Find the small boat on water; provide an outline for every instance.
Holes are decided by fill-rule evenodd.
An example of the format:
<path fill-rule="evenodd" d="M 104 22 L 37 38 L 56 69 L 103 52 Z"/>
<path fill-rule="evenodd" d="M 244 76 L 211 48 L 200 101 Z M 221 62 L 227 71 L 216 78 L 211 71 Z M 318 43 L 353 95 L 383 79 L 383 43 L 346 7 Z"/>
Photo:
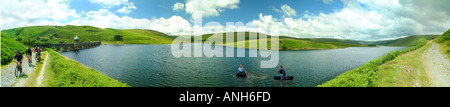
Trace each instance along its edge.
<path fill-rule="evenodd" d="M 237 72 L 236 77 L 247 77 L 247 74 L 245 73 L 238 73 Z"/>
<path fill-rule="evenodd" d="M 281 79 L 281 77 L 279 76 L 274 76 L 274 80 L 293 80 L 295 76 L 286 76 Z"/>

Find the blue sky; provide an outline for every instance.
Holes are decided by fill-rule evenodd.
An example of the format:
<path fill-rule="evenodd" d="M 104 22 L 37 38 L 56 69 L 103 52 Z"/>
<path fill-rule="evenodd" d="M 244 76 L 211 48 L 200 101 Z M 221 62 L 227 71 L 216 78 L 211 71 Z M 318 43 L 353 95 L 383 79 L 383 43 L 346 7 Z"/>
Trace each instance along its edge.
<path fill-rule="evenodd" d="M 195 29 L 201 29 L 194 32 L 207 33 L 225 32 L 229 30 L 223 30 L 226 22 L 241 22 L 258 26 L 263 28 L 275 24 L 279 25 L 280 35 L 296 37 L 329 38 L 362 40 L 366 40 L 370 41 L 392 39 L 413 35 L 428 34 L 439 34 L 447 30 L 450 25 L 450 8 L 445 4 L 450 4 L 450 0 L 334 0 L 2 0 L 0 5 L 1 11 L 0 21 L 2 30 L 7 29 L 27 26 L 48 25 L 89 25 L 102 28 L 131 29 L 148 29 L 160 31 L 172 35 L 191 35 L 188 33 L 179 31 L 192 31 Z M 230 27 L 232 31 L 249 31 L 267 33 L 264 29 L 236 25 Z M 203 25 L 201 27 L 197 26 L 193 23 L 198 14 L 202 14 Z M 207 22 L 217 22 L 221 25 L 204 26 Z M 221 28 L 222 30 L 210 30 Z M 420 8 L 410 8 L 412 7 L 422 7 Z"/>
<path fill-rule="evenodd" d="M 342 2 L 336 1 L 331 4 L 326 4 L 320 0 L 255 0 L 242 0 L 239 4 L 239 9 L 229 9 L 224 11 L 220 13 L 220 17 L 211 17 L 202 19 L 206 22 L 215 21 L 225 24 L 225 22 L 235 22 L 239 21 L 244 22 L 248 22 L 258 18 L 259 13 L 271 14 L 275 17 L 281 18 L 284 15 L 271 9 L 274 7 L 279 9 L 281 5 L 290 4 L 293 9 L 302 11 L 297 11 L 298 15 L 293 17 L 299 18 L 307 11 L 312 14 L 325 13 L 329 13 L 342 8 Z M 190 15 L 183 11 L 173 11 L 172 8 L 173 5 L 178 2 L 183 2 L 186 0 L 129 0 L 129 2 L 133 2 L 137 9 L 130 13 L 126 14 L 115 12 L 118 16 L 123 16 L 125 15 L 136 18 L 158 18 L 162 17 L 165 18 L 169 18 L 174 15 L 182 16 L 183 18 L 188 19 L 190 18 Z M 69 2 L 70 8 L 75 9 L 78 11 L 95 11 L 104 8 L 103 4 L 92 3 L 88 0 L 73 0 Z M 120 6 L 114 6 L 108 9 L 112 10 L 117 10 L 123 7 Z"/>

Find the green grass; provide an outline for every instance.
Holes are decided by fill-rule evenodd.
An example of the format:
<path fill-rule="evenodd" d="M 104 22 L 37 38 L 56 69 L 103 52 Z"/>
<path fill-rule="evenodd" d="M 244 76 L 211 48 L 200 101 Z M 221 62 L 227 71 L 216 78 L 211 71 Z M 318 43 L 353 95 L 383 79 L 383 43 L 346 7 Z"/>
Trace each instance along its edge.
<path fill-rule="evenodd" d="M 366 87 L 373 86 L 374 82 L 378 81 L 377 80 L 377 71 L 379 71 L 378 67 L 389 61 L 393 60 L 398 56 L 417 49 L 425 45 L 426 45 L 426 41 L 424 41 L 414 46 L 404 50 L 390 52 L 386 55 L 371 61 L 370 62 L 363 65 L 358 68 L 348 71 L 345 72 L 341 74 L 335 78 L 322 84 L 318 85 L 318 87 Z"/>
<path fill-rule="evenodd" d="M 437 35 L 413 35 L 415 36 L 410 36 L 393 40 L 374 41 L 368 41 L 350 40 L 337 39 L 325 38 L 300 38 L 300 39 L 312 41 L 317 42 L 326 42 L 345 43 L 351 44 L 370 45 L 375 45 L 394 46 L 413 46 L 424 41 L 431 40 L 439 36 Z"/>
<path fill-rule="evenodd" d="M 447 58 L 450 58 L 450 29 L 448 30 L 440 36 L 438 37 L 434 40 L 432 41 L 439 44 L 441 49 L 440 50 L 441 53 L 447 55 Z"/>
<path fill-rule="evenodd" d="M 36 26 L 24 27 L 5 30 L 1 32 L 8 35 L 13 39 L 25 44 L 48 44 L 69 43 L 73 43 L 73 39 L 77 34 L 82 42 L 102 41 L 105 44 L 171 44 L 172 42 L 177 36 L 169 36 L 163 33 L 151 30 L 135 29 L 115 29 L 107 28 L 103 29 L 91 26 L 76 26 L 69 25 L 65 26 Z M 297 38 L 285 36 L 279 36 L 280 43 L 279 45 L 281 50 L 298 50 L 321 49 L 330 49 L 352 47 L 359 47 L 373 44 L 375 45 L 398 46 L 412 46 L 426 40 L 434 39 L 438 35 L 419 35 L 417 36 L 411 36 L 395 40 L 379 41 L 373 42 L 353 40 L 322 38 Z M 223 34 L 222 37 L 225 46 L 237 46 L 225 42 L 226 40 L 227 34 L 234 34 L 234 42 L 238 44 L 248 44 L 248 42 L 255 42 L 258 38 L 250 39 L 250 34 L 259 35 L 266 35 L 266 34 L 250 32 L 230 32 L 226 33 L 219 33 L 202 35 L 202 42 L 204 42 L 208 39 L 215 38 L 219 36 L 212 36 L 218 34 Z M 237 34 L 245 34 L 245 41 L 237 41 Z M 114 39 L 115 35 L 119 35 L 123 37 L 123 40 Z M 271 35 L 267 35 L 267 39 L 271 39 Z M 250 47 L 246 46 L 246 48 L 254 48 Z M 268 44 L 270 48 L 271 43 Z"/>
<path fill-rule="evenodd" d="M 24 55 L 25 55 L 26 46 L 18 42 L 13 39 L 8 35 L 3 33 L 1 33 L 1 65 L 6 65 L 11 62 L 13 58 L 16 53 L 17 49 L 18 50 Z"/>
<path fill-rule="evenodd" d="M 431 40 L 432 40 L 439 36 L 440 35 L 417 35 L 415 36 L 410 36 L 403 38 L 397 39 L 392 41 L 388 41 L 385 43 L 381 43 L 381 45 L 392 46 L 413 46 L 420 43 L 424 41 Z"/>
<path fill-rule="evenodd" d="M 49 53 L 45 52 L 42 52 L 41 62 L 37 63 L 36 67 L 35 68 L 32 72 L 30 76 L 28 78 L 24 86 L 27 87 L 39 87 L 35 85 L 37 85 L 37 76 L 38 78 L 40 71 L 41 73 L 41 69 L 43 69 L 42 67 L 46 57 L 45 56 Z"/>
<path fill-rule="evenodd" d="M 239 45 L 244 45 L 245 43 L 245 48 L 254 49 L 258 49 L 259 45 L 259 41 L 263 40 L 260 37 L 250 38 L 251 33 L 252 34 L 257 36 L 266 35 L 267 37 L 266 41 L 269 49 L 273 46 L 271 42 L 272 36 L 260 33 L 248 32 L 231 32 L 229 33 L 222 33 L 210 34 L 202 35 L 202 43 L 206 42 L 213 39 L 221 39 L 223 43 L 223 45 L 232 47 L 236 47 Z M 367 46 L 365 45 L 340 42 L 330 41 L 313 41 L 307 40 L 300 38 L 295 38 L 284 36 L 279 36 L 279 49 L 282 50 L 301 50 L 322 49 L 334 49 L 339 48 L 354 47 L 358 47 Z M 232 43 L 227 43 L 226 40 L 227 34 L 229 35 L 234 34 L 234 42 Z M 245 34 L 244 39 L 246 40 L 238 41 L 237 38 L 237 34 L 241 33 L 239 34 Z M 193 36 L 189 37 L 189 36 L 186 38 L 190 38 L 192 43 L 193 41 L 198 42 L 200 41 L 195 41 Z M 250 47 L 248 43 L 252 43 L 256 44 L 256 47 Z"/>
<path fill-rule="evenodd" d="M 375 74 L 375 80 L 373 84 L 371 84 L 371 86 L 376 87 L 425 87 L 430 85 L 428 82 L 428 78 L 425 71 L 422 59 L 422 55 L 426 52 L 425 51 L 431 47 L 431 44 L 428 43 L 424 46 L 414 51 L 412 51 L 397 57 L 393 60 L 385 63 L 378 67 L 379 71 Z"/>
<path fill-rule="evenodd" d="M 49 79 L 46 80 L 49 87 L 127 87 L 128 85 L 119 81 L 113 79 L 91 68 L 88 68 L 80 64 L 79 63 L 69 59 L 67 59 L 58 53 L 51 49 L 47 49 L 47 50 L 51 57 L 50 60 L 50 68 L 49 72 L 50 76 Z"/>
<path fill-rule="evenodd" d="M 8 34 L 12 38 L 24 44 L 48 44 L 69 43 L 73 43 L 73 39 L 77 34 L 82 42 L 103 41 L 109 43 L 114 43 L 119 42 L 117 43 L 134 44 L 170 44 L 173 38 L 163 33 L 151 30 L 129 29 L 115 29 L 107 28 L 103 29 L 95 27 L 89 26 L 76 26 L 69 25 L 65 26 L 34 26 L 17 28 L 5 30 L 2 30 L 2 33 Z M 117 35 L 123 36 L 123 40 L 117 40 L 113 37 Z"/>

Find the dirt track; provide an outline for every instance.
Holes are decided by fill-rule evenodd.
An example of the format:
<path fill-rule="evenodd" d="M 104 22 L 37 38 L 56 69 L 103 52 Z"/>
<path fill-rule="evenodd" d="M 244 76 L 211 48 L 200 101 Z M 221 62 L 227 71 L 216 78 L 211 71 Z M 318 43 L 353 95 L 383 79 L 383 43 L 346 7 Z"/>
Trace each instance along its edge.
<path fill-rule="evenodd" d="M 423 56 L 424 64 L 424 68 L 430 81 L 431 87 L 450 87 L 450 64 L 449 59 L 446 59 L 446 55 L 441 54 L 439 50 L 440 50 L 440 46 L 437 44 L 430 41 L 428 42 L 432 44 L 432 47 L 427 50 Z"/>

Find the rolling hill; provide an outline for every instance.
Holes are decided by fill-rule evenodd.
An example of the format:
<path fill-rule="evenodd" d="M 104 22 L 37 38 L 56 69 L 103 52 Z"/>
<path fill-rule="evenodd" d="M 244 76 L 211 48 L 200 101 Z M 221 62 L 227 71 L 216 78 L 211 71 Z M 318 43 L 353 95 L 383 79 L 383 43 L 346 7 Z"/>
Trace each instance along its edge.
<path fill-rule="evenodd" d="M 417 35 L 413 36 L 409 36 L 407 37 L 394 40 L 380 41 L 375 42 L 375 44 L 379 45 L 392 46 L 413 46 L 418 44 L 422 42 L 423 41 L 429 40 L 433 40 L 435 38 L 439 36 L 440 35 Z"/>
<path fill-rule="evenodd" d="M 9 35 L 16 40 L 25 44 L 46 44 L 69 43 L 73 43 L 73 39 L 77 34 L 79 37 L 81 42 L 101 41 L 104 43 L 113 43 L 136 44 L 170 44 L 173 39 L 167 35 L 163 33 L 156 31 L 151 30 L 131 29 L 125 29 L 123 30 L 107 28 L 103 29 L 95 27 L 89 26 L 76 26 L 69 25 L 65 26 L 36 26 L 17 28 L 7 30 L 3 30 L 2 33 Z"/>
<path fill-rule="evenodd" d="M 73 39 L 77 34 L 79 37 L 81 42 L 102 41 L 103 44 L 171 44 L 172 42 L 177 36 L 171 36 L 154 30 L 132 29 L 116 29 L 106 28 L 104 29 L 91 26 L 78 26 L 69 25 L 65 26 L 35 26 L 16 28 L 0 31 L 3 33 L 10 36 L 11 38 L 24 44 L 48 44 L 69 43 L 73 43 Z M 438 35 L 416 35 L 394 40 L 378 41 L 373 42 L 365 41 L 324 38 L 297 38 L 285 36 L 279 36 L 279 48 L 282 50 L 299 50 L 322 49 L 330 49 L 352 47 L 360 47 L 370 45 L 399 46 L 412 46 L 421 42 L 421 41 L 434 39 Z M 248 43 L 258 43 L 259 38 L 255 38 L 251 39 L 249 35 L 251 34 L 260 35 L 266 35 L 266 34 L 251 32 L 228 32 L 228 34 L 235 34 L 234 46 L 232 43 L 226 43 L 226 32 L 221 34 L 224 34 L 222 38 L 225 46 L 237 47 L 237 44 L 246 44 L 246 48 L 254 49 L 257 47 L 249 47 Z M 202 35 L 202 42 L 205 42 L 209 38 L 214 38 L 213 35 L 221 33 L 216 33 L 214 34 L 208 34 Z M 245 33 L 245 41 L 237 41 L 237 33 Z M 267 35 L 267 39 L 271 39 L 271 35 Z M 269 49 L 271 44 L 268 41 Z M 192 40 L 193 36 L 190 36 Z"/>
<path fill-rule="evenodd" d="M 26 46 L 22 44 L 21 43 L 16 41 L 7 35 L 8 34 L 1 33 L 1 65 L 5 65 L 11 62 L 13 58 L 16 53 L 17 49 L 18 50 L 24 55 L 25 55 Z"/>
<path fill-rule="evenodd" d="M 412 46 L 416 45 L 421 42 L 427 40 L 431 40 L 439 36 L 440 35 L 416 35 L 412 36 L 408 36 L 406 37 L 393 40 L 375 41 L 367 41 L 349 40 L 340 39 L 322 38 L 299 38 L 299 39 L 312 41 L 317 42 L 331 42 L 346 43 L 353 44 L 370 45 L 374 45 L 393 46 Z"/>
<path fill-rule="evenodd" d="M 170 36 L 160 32 L 151 30 L 135 29 L 115 29 L 107 28 L 103 29 L 91 26 L 76 26 L 69 25 L 65 26 L 34 26 L 17 28 L 5 30 L 1 32 L 8 35 L 12 38 L 24 44 L 48 44 L 69 43 L 73 43 L 73 39 L 77 34 L 79 37 L 81 42 L 102 41 L 103 44 L 171 44 L 172 42 L 177 36 Z M 350 47 L 361 46 L 365 45 L 341 42 L 329 41 L 313 41 L 302 39 L 289 37 L 285 36 L 280 36 L 280 47 L 284 50 L 297 50 L 320 49 L 330 49 Z M 234 32 L 235 34 L 235 40 L 236 44 L 247 44 L 246 48 L 257 48 L 255 47 L 248 47 L 248 43 L 258 42 L 257 38 L 250 41 L 249 34 L 254 32 L 239 32 L 241 33 L 245 33 L 245 41 L 236 41 L 238 32 Z M 210 38 L 215 34 L 204 34 L 203 37 L 203 42 Z M 230 43 L 225 43 L 223 44 L 227 46 L 237 46 Z M 226 36 L 227 35 L 223 35 L 224 42 L 225 42 Z M 262 33 L 256 33 L 256 35 L 260 35 Z M 269 34 L 267 38 L 272 38 Z M 268 47 L 270 48 L 270 42 Z"/>
<path fill-rule="evenodd" d="M 338 48 L 355 47 L 359 47 L 366 46 L 368 45 L 359 44 L 355 44 L 342 42 L 330 41 L 313 41 L 307 40 L 300 38 L 296 38 L 285 36 L 279 36 L 279 49 L 282 50 L 303 50 L 324 49 L 334 49 Z M 250 34 L 261 36 L 259 35 L 266 35 L 268 40 L 267 41 L 268 48 L 271 48 L 271 44 L 270 40 L 272 36 L 261 33 L 252 32 L 228 32 L 229 35 L 234 33 L 234 43 L 226 43 L 226 35 L 227 33 L 220 33 L 208 34 L 202 35 L 202 41 L 204 42 L 208 39 L 218 37 L 212 35 L 218 34 L 222 34 L 222 38 L 225 46 L 236 47 L 237 47 L 237 45 L 245 44 L 247 46 L 244 48 L 257 49 L 257 47 L 249 47 L 249 43 L 253 43 L 258 44 L 255 46 L 259 46 L 259 42 L 260 38 L 250 38 Z M 245 34 L 245 41 L 238 41 L 237 38 L 238 33 L 243 34 Z"/>
<path fill-rule="evenodd" d="M 441 48 L 441 53 L 446 54 L 449 59 L 450 57 L 450 29 L 448 30 L 440 36 L 439 36 L 433 41 L 436 43 L 440 44 Z"/>

